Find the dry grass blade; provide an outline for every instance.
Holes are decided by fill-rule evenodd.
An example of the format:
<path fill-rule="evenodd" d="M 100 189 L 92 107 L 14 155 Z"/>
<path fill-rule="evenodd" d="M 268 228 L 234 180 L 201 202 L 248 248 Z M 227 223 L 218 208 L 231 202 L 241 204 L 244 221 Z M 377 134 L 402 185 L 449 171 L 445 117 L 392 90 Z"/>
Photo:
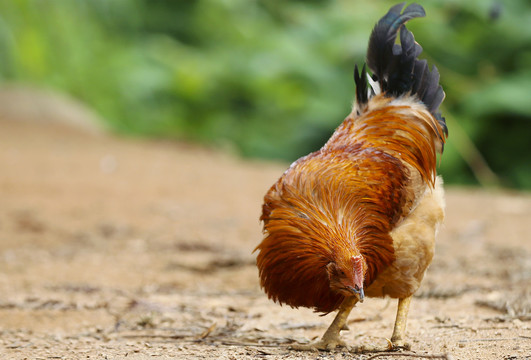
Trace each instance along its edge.
<path fill-rule="evenodd" d="M 213 330 L 217 327 L 217 323 L 213 323 L 212 325 L 203 332 L 200 335 L 198 339 L 204 339 L 211 334 Z"/>

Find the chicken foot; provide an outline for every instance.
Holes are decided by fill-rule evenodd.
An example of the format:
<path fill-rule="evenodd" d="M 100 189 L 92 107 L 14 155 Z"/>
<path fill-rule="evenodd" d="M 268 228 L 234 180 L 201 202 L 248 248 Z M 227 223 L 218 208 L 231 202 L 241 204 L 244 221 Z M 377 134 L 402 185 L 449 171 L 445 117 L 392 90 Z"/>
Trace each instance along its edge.
<path fill-rule="evenodd" d="M 291 348 L 295 350 L 310 351 L 324 350 L 329 351 L 334 349 L 337 347 L 346 347 L 345 342 L 340 339 L 340 331 L 344 329 L 349 329 L 346 325 L 348 317 L 352 309 L 358 301 L 357 296 L 351 296 L 346 298 L 345 298 L 341 305 L 337 314 L 332 323 L 319 341 L 308 344 L 304 344 L 293 345 Z"/>
<path fill-rule="evenodd" d="M 295 350 L 310 351 L 324 350 L 329 351 L 338 347 L 348 347 L 340 338 L 340 331 L 346 328 L 346 323 L 349 315 L 352 309 L 358 301 L 357 297 L 353 296 L 345 299 L 339 309 L 338 313 L 332 323 L 319 341 L 308 344 L 293 345 L 291 348 Z M 391 340 L 387 339 L 387 343 L 385 346 L 377 345 L 367 345 L 355 346 L 349 349 L 353 353 L 374 352 L 378 352 L 393 351 L 401 349 L 409 349 L 410 345 L 405 342 L 405 336 L 407 320 L 411 299 L 411 295 L 410 297 L 399 299 L 395 323 L 393 333 Z"/>
<path fill-rule="evenodd" d="M 354 347 L 351 351 L 356 353 L 367 352 L 378 352 L 393 351 L 403 349 L 410 350 L 410 345 L 405 340 L 406 325 L 410 302 L 411 302 L 411 296 L 399 299 L 393 334 L 390 341 L 388 338 L 386 346 L 370 345 L 365 345 Z"/>

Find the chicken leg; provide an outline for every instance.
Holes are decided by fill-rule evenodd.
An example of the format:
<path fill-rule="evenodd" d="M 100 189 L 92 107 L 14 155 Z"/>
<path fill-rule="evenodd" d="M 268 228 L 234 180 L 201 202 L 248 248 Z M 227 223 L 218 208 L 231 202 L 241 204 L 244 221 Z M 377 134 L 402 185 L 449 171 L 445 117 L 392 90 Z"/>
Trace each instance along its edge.
<path fill-rule="evenodd" d="M 405 338 L 406 326 L 409 308 L 411 300 L 411 296 L 399 299 L 396 318 L 393 333 L 391 340 L 392 345 L 393 349 L 398 348 L 404 348 L 409 349 L 410 345 L 405 342 Z"/>
<path fill-rule="evenodd" d="M 346 328 L 346 323 L 349 315 L 352 309 L 358 301 L 357 296 L 351 296 L 344 299 L 337 314 L 332 323 L 319 341 L 305 345 L 295 345 L 291 347 L 295 350 L 312 350 L 310 351 L 323 350 L 329 351 L 339 347 L 345 347 L 346 345 L 340 338 L 340 331 Z"/>
<path fill-rule="evenodd" d="M 410 349 L 410 345 L 405 342 L 405 336 L 407 319 L 411 297 L 411 296 L 399 299 L 393 334 L 390 341 L 388 338 L 386 346 L 372 345 L 364 345 L 352 348 L 351 351 L 356 353 L 369 352 L 378 352 L 393 351 L 401 349 Z"/>

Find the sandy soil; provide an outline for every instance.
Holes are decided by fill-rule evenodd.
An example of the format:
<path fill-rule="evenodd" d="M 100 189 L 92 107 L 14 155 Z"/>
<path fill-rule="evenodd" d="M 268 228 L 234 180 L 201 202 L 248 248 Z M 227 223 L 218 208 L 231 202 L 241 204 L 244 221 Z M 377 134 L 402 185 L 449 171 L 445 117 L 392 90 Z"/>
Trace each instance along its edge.
<path fill-rule="evenodd" d="M 0 121 L 0 359 L 368 359 L 372 354 L 358 355 L 342 350 L 330 353 L 306 353 L 289 350 L 289 344 L 308 341 L 322 335 L 334 314 L 321 317 L 307 309 L 292 309 L 271 303 L 259 288 L 252 250 L 262 238 L 258 218 L 263 193 L 283 171 L 286 164 L 248 162 L 188 145 L 125 139 L 85 133 L 58 124 Z M 522 193 L 496 192 L 450 187 L 447 192 L 447 221 L 439 239 L 434 263 L 412 304 L 407 331 L 413 350 L 407 354 L 434 355 L 448 354 L 452 359 L 531 359 L 531 195 Z M 397 301 L 385 299 L 369 299 L 355 308 L 343 337 L 349 344 L 382 343 L 391 335 Z M 396 353 L 381 358 L 404 358 Z"/>

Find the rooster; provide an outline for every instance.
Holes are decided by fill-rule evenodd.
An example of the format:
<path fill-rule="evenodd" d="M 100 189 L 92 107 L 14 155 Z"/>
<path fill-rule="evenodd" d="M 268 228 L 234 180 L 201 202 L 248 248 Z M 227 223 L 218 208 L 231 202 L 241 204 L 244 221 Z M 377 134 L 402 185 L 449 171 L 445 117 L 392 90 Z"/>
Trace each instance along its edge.
<path fill-rule="evenodd" d="M 356 347 L 361 351 L 382 351 L 410 347 L 405 340 L 405 329 L 411 297 L 418 288 L 433 257 L 435 237 L 444 217 L 445 201 L 441 178 L 436 175 L 437 154 L 442 152 L 448 133 L 445 120 L 437 110 L 446 95 L 439 83 L 439 73 L 434 65 L 430 71 L 426 61 L 417 59 L 422 49 L 405 25 L 408 20 L 426 15 L 423 7 L 412 3 L 402 12 L 404 3 L 392 7 L 373 29 L 368 45 L 367 64 L 373 75 L 368 75 L 365 66 L 360 70 L 355 66 L 356 99 L 352 111 L 321 149 L 295 161 L 265 195 L 262 211 L 264 238 L 256 249 L 260 283 L 271 300 L 294 307 L 306 307 L 325 314 L 339 309 L 333 322 L 320 340 L 309 345 L 299 345 L 297 349 L 318 349 L 327 350 L 346 345 L 340 338 L 340 331 L 344 329 L 351 309 L 366 297 L 389 297 L 399 299 L 393 335 L 386 346 Z M 400 44 L 395 43 L 399 32 Z"/>

